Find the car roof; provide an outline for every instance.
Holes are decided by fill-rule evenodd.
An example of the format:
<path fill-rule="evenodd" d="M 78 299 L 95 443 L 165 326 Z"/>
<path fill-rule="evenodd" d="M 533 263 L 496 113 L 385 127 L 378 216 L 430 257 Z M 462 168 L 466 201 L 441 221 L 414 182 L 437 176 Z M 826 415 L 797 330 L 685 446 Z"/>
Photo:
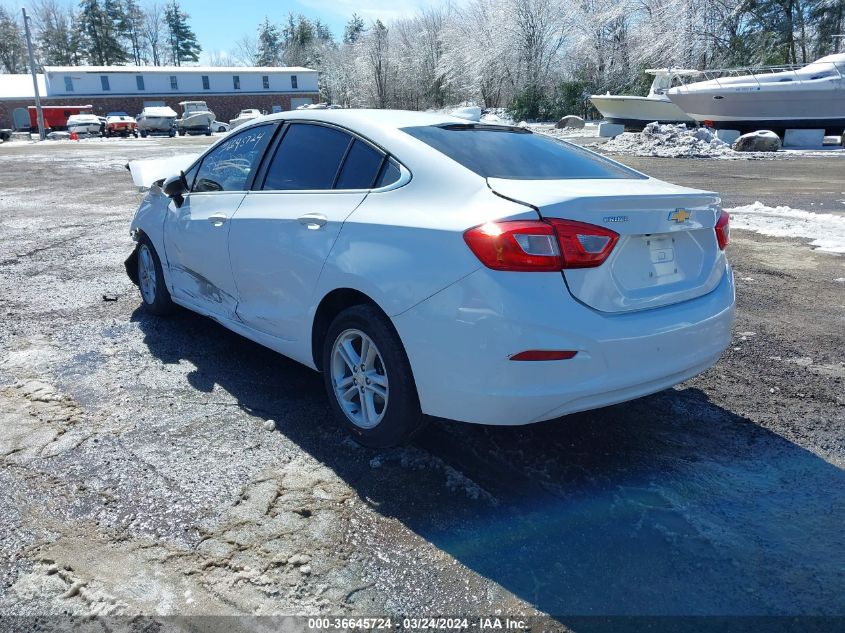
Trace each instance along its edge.
<path fill-rule="evenodd" d="M 236 133 L 254 126 L 273 121 L 303 121 L 329 123 L 345 128 L 364 137 L 380 146 L 395 156 L 409 167 L 422 167 L 421 159 L 433 167 L 446 158 L 443 154 L 405 133 L 401 130 L 408 127 L 441 125 L 451 123 L 467 123 L 468 120 L 440 113 L 399 110 L 361 109 L 314 109 L 310 110 L 296 110 L 262 116 L 252 120 L 236 129 Z"/>
<path fill-rule="evenodd" d="M 347 128 L 378 143 L 386 145 L 397 138 L 397 134 L 402 128 L 418 126 L 437 125 L 460 122 L 466 123 L 467 120 L 439 113 L 399 110 L 361 109 L 314 109 L 310 110 L 295 110 L 263 116 L 250 124 L 271 120 L 310 121 L 331 123 Z"/>

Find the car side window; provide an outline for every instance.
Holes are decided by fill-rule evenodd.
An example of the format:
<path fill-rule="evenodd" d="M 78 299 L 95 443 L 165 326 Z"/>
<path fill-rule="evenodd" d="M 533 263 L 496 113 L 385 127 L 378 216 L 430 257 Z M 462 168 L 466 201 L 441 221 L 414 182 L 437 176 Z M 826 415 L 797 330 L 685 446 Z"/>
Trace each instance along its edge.
<path fill-rule="evenodd" d="M 263 190 L 332 190 L 341 163 L 353 138 L 348 134 L 332 127 L 303 123 L 292 123 L 288 128 L 268 168 Z"/>
<path fill-rule="evenodd" d="M 357 138 L 348 152 L 335 186 L 336 189 L 367 189 L 372 188 L 380 172 L 384 158 L 384 154 Z"/>
<path fill-rule="evenodd" d="M 390 159 L 384 163 L 375 185 L 376 188 L 385 187 L 394 183 L 400 179 L 401 173 L 398 163 L 392 159 Z"/>
<path fill-rule="evenodd" d="M 187 189 L 192 192 L 193 186 L 199 167 L 200 163 L 196 162 L 188 171 L 185 172 L 185 181 L 187 185 Z"/>
<path fill-rule="evenodd" d="M 274 126 L 270 124 L 251 127 L 231 136 L 204 156 L 191 189 L 192 192 L 245 191 L 250 177 L 255 170 L 272 137 Z"/>

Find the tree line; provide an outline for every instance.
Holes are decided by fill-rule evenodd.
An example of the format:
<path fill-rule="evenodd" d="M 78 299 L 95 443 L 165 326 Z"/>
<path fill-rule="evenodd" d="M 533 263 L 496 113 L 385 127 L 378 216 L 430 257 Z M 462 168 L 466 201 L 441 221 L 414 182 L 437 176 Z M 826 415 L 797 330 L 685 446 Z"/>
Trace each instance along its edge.
<path fill-rule="evenodd" d="M 365 20 L 354 14 L 338 37 L 320 20 L 290 13 L 277 21 L 266 16 L 254 32 L 231 43 L 225 53 L 211 51 L 206 58 L 211 65 L 306 66 L 319 70 L 322 98 L 347 107 L 429 109 L 465 102 L 510 109 L 518 118 L 550 118 L 584 111 L 590 93 L 645 93 L 651 80 L 642 70 L 651 67 L 680 66 L 701 69 L 732 66 L 804 63 L 845 47 L 845 0 L 470 0 L 457 6 L 446 4 L 420 10 L 414 15 L 389 22 Z M 139 9 L 133 0 L 85 0 L 73 11 L 61 9 L 56 0 L 37 0 L 35 15 L 41 64 L 106 63 L 177 63 L 197 61 L 200 49 L 176 0 L 167 6 Z M 20 45 L 5 36 L 15 19 L 0 13 L 0 41 L 9 42 L 0 53 L 0 63 L 7 72 L 20 71 Z"/>
<path fill-rule="evenodd" d="M 77 5 L 70 5 L 58 0 L 34 0 L 29 11 L 37 66 L 69 66 L 89 64 L 103 66 L 132 64 L 167 65 L 179 65 L 198 61 L 202 49 L 189 23 L 189 15 L 183 11 L 177 0 L 172 0 L 166 4 L 152 3 L 143 7 L 135 0 L 83 0 Z M 8 73 L 20 73 L 29 71 L 22 17 L 0 6 L 0 71 Z"/>

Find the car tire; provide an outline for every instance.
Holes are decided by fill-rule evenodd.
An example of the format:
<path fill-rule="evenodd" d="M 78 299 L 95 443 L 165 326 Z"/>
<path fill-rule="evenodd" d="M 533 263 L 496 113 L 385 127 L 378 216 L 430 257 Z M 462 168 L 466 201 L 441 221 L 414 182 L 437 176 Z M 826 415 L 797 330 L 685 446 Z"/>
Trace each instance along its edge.
<path fill-rule="evenodd" d="M 333 412 L 340 423 L 359 444 L 374 448 L 385 448 L 406 443 L 424 426 L 425 419 L 421 412 L 417 391 L 409 361 L 400 339 L 389 318 L 374 305 L 356 305 L 343 311 L 334 319 L 328 329 L 323 346 L 322 363 L 324 382 Z M 370 351 L 363 360 L 360 355 L 365 343 Z M 342 392 L 350 396 L 343 399 Z"/>
<path fill-rule="evenodd" d="M 160 260 L 150 241 L 145 237 L 139 243 L 136 250 L 136 260 L 138 285 L 144 309 L 152 314 L 163 315 L 172 313 L 175 308 L 166 285 Z"/>

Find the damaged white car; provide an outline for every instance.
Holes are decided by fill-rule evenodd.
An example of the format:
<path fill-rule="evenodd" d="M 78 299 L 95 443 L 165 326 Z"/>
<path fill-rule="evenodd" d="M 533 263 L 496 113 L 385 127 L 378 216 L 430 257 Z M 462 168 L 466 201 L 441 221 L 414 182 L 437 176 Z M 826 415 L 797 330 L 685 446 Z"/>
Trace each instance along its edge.
<path fill-rule="evenodd" d="M 429 416 L 489 424 L 525 424 L 629 400 L 670 387 L 711 367 L 729 342 L 734 310 L 734 282 L 727 259 L 728 219 L 715 194 L 675 186 L 650 178 L 590 151 L 516 127 L 478 123 L 443 115 L 399 111 L 309 110 L 266 116 L 244 125 L 197 157 L 130 163 L 136 184 L 151 187 L 132 221 L 131 232 L 138 245 L 126 264 L 148 311 L 164 315 L 176 304 L 212 318 L 228 328 L 323 373 L 332 409 L 356 439 L 370 446 L 389 446 L 408 440 Z"/>

